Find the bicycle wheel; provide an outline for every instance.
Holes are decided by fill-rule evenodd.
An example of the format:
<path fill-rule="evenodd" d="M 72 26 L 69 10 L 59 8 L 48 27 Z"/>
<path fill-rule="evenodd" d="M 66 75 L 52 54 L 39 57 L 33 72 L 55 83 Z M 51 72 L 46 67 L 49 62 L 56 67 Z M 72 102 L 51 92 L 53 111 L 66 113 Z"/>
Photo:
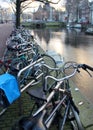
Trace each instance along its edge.
<path fill-rule="evenodd" d="M 43 54 L 41 55 L 43 59 L 45 64 L 52 68 L 57 68 L 57 66 L 55 60 L 50 56 L 46 54 Z M 51 75 L 52 76 L 57 77 L 57 71 L 52 70 L 50 69 L 46 69 L 46 66 L 45 69 L 42 69 L 46 71 L 47 75 Z"/>
<path fill-rule="evenodd" d="M 67 98 L 64 103 L 66 106 L 67 107 L 61 107 L 64 108 L 62 115 L 63 115 L 59 125 L 59 130 L 65 130 L 65 127 L 68 122 L 69 122 L 69 126 L 70 126 L 69 130 L 84 130 L 84 128 L 80 119 L 79 114 L 78 108 L 77 108 L 72 99 L 72 96 L 71 98 Z"/>
<path fill-rule="evenodd" d="M 81 122 L 79 115 L 72 105 L 71 104 L 71 108 L 70 115 L 74 117 L 74 120 L 71 121 L 72 129 L 75 130 L 84 130 L 84 128 Z"/>
<path fill-rule="evenodd" d="M 17 76 L 18 72 L 22 69 L 27 66 L 28 62 L 27 64 L 27 60 L 26 60 L 23 58 L 24 59 L 20 58 L 16 58 L 12 60 L 11 63 L 10 67 L 9 72 L 10 73 L 16 76 Z"/>
<path fill-rule="evenodd" d="M 45 54 L 40 55 L 43 57 L 45 64 L 46 64 L 51 67 L 53 68 L 57 67 L 56 64 L 55 60 L 49 55 Z"/>
<path fill-rule="evenodd" d="M 4 60 L 8 59 L 11 60 L 16 57 L 16 52 L 17 51 L 13 50 L 6 49 L 4 53 Z"/>
<path fill-rule="evenodd" d="M 78 113 L 70 103 L 65 110 L 65 107 L 64 110 L 63 116 L 61 122 L 58 123 L 60 123 L 59 126 L 59 130 L 67 130 L 69 127 L 69 130 L 84 130 L 84 128 L 82 124 Z"/>

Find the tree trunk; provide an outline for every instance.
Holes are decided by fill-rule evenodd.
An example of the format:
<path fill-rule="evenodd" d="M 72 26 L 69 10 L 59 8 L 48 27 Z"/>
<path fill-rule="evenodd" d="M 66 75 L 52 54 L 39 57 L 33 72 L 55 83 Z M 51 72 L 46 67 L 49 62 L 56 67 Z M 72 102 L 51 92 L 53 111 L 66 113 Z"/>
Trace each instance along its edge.
<path fill-rule="evenodd" d="M 20 8 L 21 4 L 20 0 L 16 0 L 16 28 L 20 27 Z"/>

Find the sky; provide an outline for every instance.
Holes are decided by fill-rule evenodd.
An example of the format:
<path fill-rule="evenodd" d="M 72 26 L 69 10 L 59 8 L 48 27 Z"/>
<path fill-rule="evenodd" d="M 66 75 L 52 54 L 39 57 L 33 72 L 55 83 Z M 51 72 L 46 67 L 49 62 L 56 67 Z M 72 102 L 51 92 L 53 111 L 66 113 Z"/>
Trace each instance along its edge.
<path fill-rule="evenodd" d="M 9 0 L 0 0 L 0 5 L 3 7 L 8 7 L 9 5 L 7 2 L 11 1 Z M 54 0 L 54 3 L 55 2 L 59 1 L 58 0 Z M 60 0 L 63 1 L 65 0 Z M 60 2 L 59 3 L 60 5 Z M 53 0 L 52 0 L 52 1 L 53 1 Z"/>
<path fill-rule="evenodd" d="M 8 2 L 11 0 L 0 0 L 0 6 L 5 7 L 3 8 L 8 8 L 9 6 Z M 58 5 L 54 5 L 60 7 L 60 3 L 63 3 L 61 2 L 60 1 Z M 59 0 L 54 0 L 54 2 L 57 2 Z M 89 2 L 92 2 L 93 0 L 89 0 Z M 65 0 L 60 0 L 63 1 Z"/>
<path fill-rule="evenodd" d="M 9 3 L 8 5 L 7 0 L 0 0 L 0 5 L 1 7 L 8 8 L 9 7 Z"/>

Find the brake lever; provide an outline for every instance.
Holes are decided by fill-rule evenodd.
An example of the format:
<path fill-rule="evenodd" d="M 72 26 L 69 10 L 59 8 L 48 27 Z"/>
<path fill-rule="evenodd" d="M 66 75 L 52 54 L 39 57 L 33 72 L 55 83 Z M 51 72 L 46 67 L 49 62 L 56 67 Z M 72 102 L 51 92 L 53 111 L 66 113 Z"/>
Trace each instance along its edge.
<path fill-rule="evenodd" d="M 81 64 L 80 65 L 79 63 L 78 68 L 81 68 L 87 72 L 90 76 L 91 78 L 92 76 L 85 66 Z M 80 72 L 79 69 L 78 72 Z"/>
<path fill-rule="evenodd" d="M 92 76 L 88 70 L 86 68 L 85 70 L 90 76 L 91 78 Z"/>
<path fill-rule="evenodd" d="M 87 72 L 90 76 L 91 78 L 92 76 L 85 66 L 82 66 L 81 64 L 81 68 Z"/>

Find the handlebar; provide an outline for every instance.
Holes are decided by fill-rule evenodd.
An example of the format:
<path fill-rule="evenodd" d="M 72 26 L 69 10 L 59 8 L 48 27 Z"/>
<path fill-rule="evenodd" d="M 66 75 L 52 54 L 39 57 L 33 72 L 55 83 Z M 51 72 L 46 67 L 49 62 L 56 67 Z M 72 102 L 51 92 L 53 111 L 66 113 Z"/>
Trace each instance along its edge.
<path fill-rule="evenodd" d="M 87 69 L 91 71 L 93 71 L 93 67 L 90 66 L 86 64 L 79 64 L 75 62 L 71 61 L 67 62 L 63 65 L 63 71 L 66 69 L 70 68 L 71 66 L 73 70 L 74 69 L 80 70 L 78 69 L 81 68 L 86 71 L 87 71 Z"/>
<path fill-rule="evenodd" d="M 78 70 L 80 68 L 84 69 L 86 72 L 86 69 L 88 69 L 92 71 L 93 71 L 93 68 L 91 66 L 84 64 L 78 64 L 75 62 L 66 62 L 63 66 L 63 68 L 61 68 L 60 71 L 63 72 L 62 70 L 64 69 L 68 69 L 70 67 L 75 70 L 71 73 L 72 74 L 66 75 L 63 77 L 58 79 L 58 78 L 48 75 L 45 77 L 45 86 L 44 87 L 46 88 L 43 88 L 46 93 L 47 89 L 47 82 L 48 78 L 52 79 L 58 82 L 55 86 L 56 87 L 52 89 L 54 90 L 52 90 L 47 98 L 47 102 L 46 102 L 32 115 L 35 116 L 42 111 L 43 111 L 50 101 L 54 95 L 56 90 L 60 91 L 61 92 L 66 93 L 67 91 L 67 94 L 64 96 L 63 101 L 65 99 L 68 93 L 68 91 L 64 90 L 65 89 L 60 89 L 60 85 L 65 81 L 63 80 L 66 80 L 74 76 Z M 59 69 L 57 68 L 48 68 L 50 69 L 59 70 Z M 49 66 L 44 65 L 47 67 Z M 68 65 L 66 64 L 69 63 Z"/>
<path fill-rule="evenodd" d="M 74 71 L 71 73 L 72 74 L 66 75 L 65 76 L 63 75 L 63 77 L 62 78 L 57 78 L 49 75 L 45 77 L 45 85 L 44 85 L 44 88 L 43 88 L 45 92 L 49 90 L 47 89 L 47 81 L 49 77 L 49 78 L 54 80 L 58 82 L 66 80 L 74 76 L 76 74 L 76 72 L 81 72 L 79 71 L 79 68 L 82 68 L 83 70 L 87 71 L 90 76 L 92 77 L 91 74 L 88 72 L 89 69 L 90 71 L 93 71 L 93 67 L 90 66 L 86 64 L 78 64 L 76 62 L 66 62 L 63 66 L 63 68 L 60 69 L 61 72 L 64 72 L 65 69 L 69 69 L 70 67 L 72 67 L 72 69 L 74 69 Z M 54 69 L 57 71 L 57 68 Z M 67 64 L 68 64 L 68 65 Z M 88 70 L 87 69 L 88 69 Z"/>

